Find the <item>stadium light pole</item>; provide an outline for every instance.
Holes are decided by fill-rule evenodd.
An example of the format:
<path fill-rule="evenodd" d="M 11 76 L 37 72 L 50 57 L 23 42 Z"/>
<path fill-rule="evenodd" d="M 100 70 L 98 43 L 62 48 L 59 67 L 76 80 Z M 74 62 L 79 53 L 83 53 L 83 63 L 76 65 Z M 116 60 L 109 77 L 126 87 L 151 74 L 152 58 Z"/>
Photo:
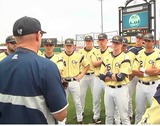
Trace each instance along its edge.
<path fill-rule="evenodd" d="M 103 34 L 103 0 L 97 0 L 100 1 L 101 5 L 101 31 Z"/>

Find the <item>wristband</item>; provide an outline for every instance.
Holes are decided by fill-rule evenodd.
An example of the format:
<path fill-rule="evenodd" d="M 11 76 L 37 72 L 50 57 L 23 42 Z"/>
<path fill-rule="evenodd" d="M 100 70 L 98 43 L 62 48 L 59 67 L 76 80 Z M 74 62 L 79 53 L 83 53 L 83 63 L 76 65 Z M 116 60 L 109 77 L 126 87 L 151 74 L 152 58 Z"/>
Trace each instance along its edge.
<path fill-rule="evenodd" d="M 143 73 L 144 78 L 145 77 L 147 77 L 150 76 L 145 73 Z"/>
<path fill-rule="evenodd" d="M 145 73 L 145 68 L 141 67 L 140 70 L 141 72 Z"/>
<path fill-rule="evenodd" d="M 110 72 L 107 72 L 106 75 L 107 76 L 110 78 L 112 78 L 112 74 L 114 73 Z"/>

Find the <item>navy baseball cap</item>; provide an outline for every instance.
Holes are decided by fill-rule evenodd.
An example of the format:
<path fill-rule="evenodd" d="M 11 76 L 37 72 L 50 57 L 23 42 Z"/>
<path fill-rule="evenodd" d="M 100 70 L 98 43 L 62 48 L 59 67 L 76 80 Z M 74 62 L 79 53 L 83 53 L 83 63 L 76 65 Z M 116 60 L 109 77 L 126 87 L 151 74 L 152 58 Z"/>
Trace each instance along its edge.
<path fill-rule="evenodd" d="M 69 38 L 65 40 L 65 45 L 74 45 L 74 39 L 70 38 Z"/>
<path fill-rule="evenodd" d="M 98 38 L 99 40 L 104 39 L 108 39 L 107 35 L 104 33 L 100 33 L 98 36 Z"/>
<path fill-rule="evenodd" d="M 119 36 L 114 36 L 111 41 L 111 42 L 122 43 L 123 43 L 123 37 Z"/>
<path fill-rule="evenodd" d="M 52 39 L 45 39 L 44 44 L 47 45 L 54 45 L 54 43 Z"/>
<path fill-rule="evenodd" d="M 11 35 L 6 38 L 6 43 L 11 43 L 15 42 L 13 35 Z"/>
<path fill-rule="evenodd" d="M 86 35 L 84 40 L 87 41 L 91 41 L 89 40 L 93 41 L 93 39 L 91 35 Z"/>
<path fill-rule="evenodd" d="M 123 45 L 128 45 L 128 39 L 123 37 Z"/>
<path fill-rule="evenodd" d="M 150 33 L 148 33 L 143 36 L 144 41 L 147 40 L 153 41 L 154 40 L 154 36 Z"/>
<path fill-rule="evenodd" d="M 142 33 L 138 33 L 136 36 L 136 38 L 144 39 L 143 38 L 143 34 Z"/>
<path fill-rule="evenodd" d="M 26 17 L 23 17 L 19 19 L 14 23 L 13 30 L 13 35 L 16 36 L 21 36 L 30 34 L 35 33 L 41 31 L 42 35 L 43 34 L 47 32 L 42 31 L 40 22 L 36 19 L 35 18 L 24 16 Z"/>

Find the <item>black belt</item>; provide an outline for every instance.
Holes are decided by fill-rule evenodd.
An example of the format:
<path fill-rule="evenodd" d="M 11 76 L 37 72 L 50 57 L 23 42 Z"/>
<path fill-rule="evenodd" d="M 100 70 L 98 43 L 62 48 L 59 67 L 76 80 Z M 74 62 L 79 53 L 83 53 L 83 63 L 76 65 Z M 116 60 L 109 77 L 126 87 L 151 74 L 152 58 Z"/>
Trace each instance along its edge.
<path fill-rule="evenodd" d="M 76 79 L 74 78 L 64 78 L 64 80 L 68 82 L 72 81 L 76 81 Z"/>
<path fill-rule="evenodd" d="M 151 85 L 155 84 L 155 81 L 148 82 L 144 82 L 140 80 L 138 80 L 139 82 L 145 85 Z"/>
<path fill-rule="evenodd" d="M 109 87 L 114 88 L 121 88 L 123 86 L 121 85 L 115 86 L 109 85 Z"/>
<path fill-rule="evenodd" d="M 91 73 L 85 73 L 85 75 L 90 75 L 95 73 L 93 72 Z"/>

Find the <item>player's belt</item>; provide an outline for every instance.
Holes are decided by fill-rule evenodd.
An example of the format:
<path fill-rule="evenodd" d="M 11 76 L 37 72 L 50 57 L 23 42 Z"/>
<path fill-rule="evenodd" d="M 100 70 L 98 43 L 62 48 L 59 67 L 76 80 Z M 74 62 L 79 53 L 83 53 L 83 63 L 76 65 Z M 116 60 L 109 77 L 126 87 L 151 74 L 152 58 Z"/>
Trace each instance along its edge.
<path fill-rule="evenodd" d="M 68 82 L 72 81 L 76 81 L 76 79 L 74 78 L 64 78 L 64 80 Z"/>
<path fill-rule="evenodd" d="M 93 72 L 91 73 L 85 73 L 85 75 L 90 75 L 95 73 Z"/>
<path fill-rule="evenodd" d="M 139 82 L 145 85 L 151 85 L 155 84 L 155 81 L 147 82 L 143 82 L 145 81 L 138 80 Z"/>
<path fill-rule="evenodd" d="M 114 88 L 121 88 L 123 86 L 121 85 L 115 86 L 109 85 L 108 84 L 109 87 Z"/>

